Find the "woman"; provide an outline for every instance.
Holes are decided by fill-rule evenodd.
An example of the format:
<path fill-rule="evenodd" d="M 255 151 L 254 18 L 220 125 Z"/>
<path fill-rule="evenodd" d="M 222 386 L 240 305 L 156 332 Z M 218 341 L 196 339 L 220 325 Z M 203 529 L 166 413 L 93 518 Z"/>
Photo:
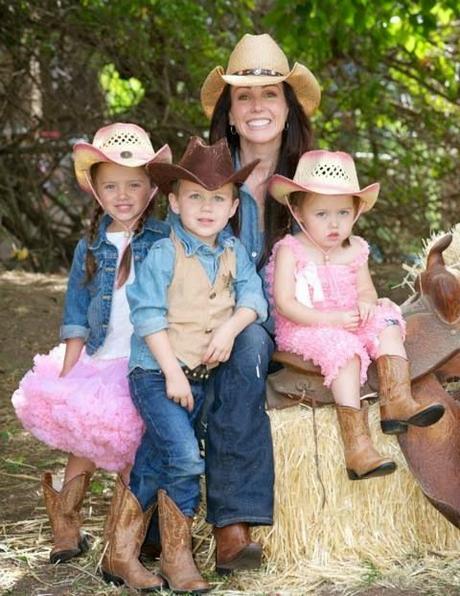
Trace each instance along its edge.
<path fill-rule="evenodd" d="M 263 276 L 263 269 L 274 243 L 289 230 L 290 222 L 287 212 L 275 201 L 267 199 L 267 183 L 272 174 L 278 173 L 292 178 L 300 155 L 312 148 L 312 135 L 309 117 L 320 103 L 320 88 L 313 74 L 304 66 L 297 63 L 290 69 L 286 55 L 268 34 L 256 35 L 247 34 L 238 42 L 230 56 L 226 73 L 220 65 L 211 71 L 201 88 L 201 102 L 206 115 L 211 118 L 210 143 L 226 136 L 237 168 L 257 159 L 261 160 L 241 188 L 239 214 L 240 238 Z M 261 546 L 251 541 L 250 525 L 271 525 L 273 520 L 273 458 L 269 419 L 264 409 L 266 376 L 274 345 L 270 333 L 254 323 L 238 336 L 230 360 L 219 367 L 215 385 L 215 399 L 208 412 L 206 455 L 207 495 L 207 521 L 213 525 L 216 542 L 216 570 L 221 573 L 228 573 L 235 569 L 259 567 L 261 558 Z M 250 396 L 241 400 L 240 395 Z"/>

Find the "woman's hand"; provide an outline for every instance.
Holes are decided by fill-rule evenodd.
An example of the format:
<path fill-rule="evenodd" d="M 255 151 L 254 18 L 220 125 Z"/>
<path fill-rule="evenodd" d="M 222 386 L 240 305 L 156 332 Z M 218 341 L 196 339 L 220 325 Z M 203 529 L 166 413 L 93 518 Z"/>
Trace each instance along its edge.
<path fill-rule="evenodd" d="M 182 369 L 178 368 L 173 374 L 165 375 L 166 385 L 166 393 L 168 398 L 185 408 L 190 412 L 192 412 L 194 405 L 194 400 L 189 382 Z"/>
<path fill-rule="evenodd" d="M 211 338 L 210 342 L 202 360 L 202 364 L 213 364 L 227 361 L 230 357 L 236 335 L 234 327 L 232 324 L 231 320 L 224 323 L 215 330 Z"/>

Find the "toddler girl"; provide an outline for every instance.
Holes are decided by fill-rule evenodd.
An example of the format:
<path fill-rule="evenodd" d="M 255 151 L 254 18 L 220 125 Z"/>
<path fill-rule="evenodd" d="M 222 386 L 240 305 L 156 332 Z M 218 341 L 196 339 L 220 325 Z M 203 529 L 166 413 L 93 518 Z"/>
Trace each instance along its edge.
<path fill-rule="evenodd" d="M 33 369 L 25 375 L 12 399 L 17 414 L 25 428 L 49 446 L 69 453 L 62 490 L 53 489 L 51 472 L 43 474 L 42 483 L 46 506 L 53 530 L 54 545 L 50 555 L 51 563 L 65 562 L 87 549 L 87 540 L 80 532 L 80 509 L 92 473 L 97 466 L 110 471 L 128 471 L 143 433 L 143 423 L 131 401 L 127 379 L 127 367 L 132 329 L 126 295 L 126 285 L 132 281 L 139 266 L 153 242 L 168 235 L 169 226 L 148 216 L 150 202 L 157 189 L 151 183 L 145 166 L 154 161 L 171 161 L 171 152 L 166 144 L 155 154 L 147 133 L 135 124 L 115 123 L 98 130 L 92 143 L 78 142 L 74 147 L 74 164 L 77 181 L 83 190 L 94 195 L 97 201 L 88 234 L 77 243 L 69 278 L 60 337 L 64 342 L 47 354 L 35 356 Z"/>
<path fill-rule="evenodd" d="M 368 269 L 369 246 L 362 238 L 351 235 L 353 226 L 360 214 L 368 211 L 373 207 L 379 192 L 379 184 L 375 183 L 361 190 L 352 157 L 344 152 L 309 151 L 300 158 L 293 181 L 281 175 L 273 175 L 268 188 L 275 199 L 289 208 L 301 231 L 294 235 L 287 235 L 275 245 L 268 271 L 274 305 L 275 332 L 278 349 L 294 353 L 320 366 L 326 386 L 330 386 L 334 397 L 344 446 L 347 472 L 350 479 L 355 480 L 388 474 L 395 470 L 394 462 L 378 454 L 371 442 L 364 408 L 360 405 L 360 384 L 365 383 L 370 360 L 376 358 L 380 389 L 381 425 L 383 432 L 393 434 L 405 432 L 408 425 L 429 426 L 442 416 L 444 409 L 441 404 L 420 405 L 411 397 L 409 367 L 403 341 L 405 327 L 398 307 L 387 299 L 379 300 Z"/>

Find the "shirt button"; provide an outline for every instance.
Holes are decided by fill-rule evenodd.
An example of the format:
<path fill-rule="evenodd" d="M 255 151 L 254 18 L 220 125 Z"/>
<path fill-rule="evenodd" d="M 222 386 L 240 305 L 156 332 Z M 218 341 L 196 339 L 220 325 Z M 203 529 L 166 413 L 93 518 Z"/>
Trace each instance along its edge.
<path fill-rule="evenodd" d="M 255 251 L 254 251 L 251 253 L 251 257 L 254 258 L 258 257 L 257 256 L 257 252 Z"/>
<path fill-rule="evenodd" d="M 207 328 L 206 330 L 205 328 L 205 334 L 209 334 L 213 331 L 212 330 L 211 328 Z"/>
<path fill-rule="evenodd" d="M 216 296 L 216 292 L 213 291 L 209 296 L 210 299 L 214 299 Z"/>

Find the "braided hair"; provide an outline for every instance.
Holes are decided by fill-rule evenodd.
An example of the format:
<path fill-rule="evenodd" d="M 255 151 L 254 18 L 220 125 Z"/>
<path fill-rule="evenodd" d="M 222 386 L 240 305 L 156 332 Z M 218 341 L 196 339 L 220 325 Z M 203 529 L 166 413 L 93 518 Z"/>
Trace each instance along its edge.
<path fill-rule="evenodd" d="M 89 250 L 96 238 L 104 211 L 101 205 L 96 201 L 86 235 L 88 248 L 86 256 L 85 267 L 86 275 L 85 280 L 85 284 L 89 284 L 93 278 L 97 270 L 97 263 L 93 251 Z M 117 273 L 116 287 L 119 288 L 125 284 L 128 278 L 131 270 L 132 253 L 131 243 L 129 243 L 123 253 Z M 154 203 L 151 199 L 137 222 L 135 228 L 131 231 L 135 234 L 142 230 L 145 222 L 153 210 Z M 98 169 L 99 163 L 95 163 L 91 168 L 90 176 L 94 180 Z"/>

